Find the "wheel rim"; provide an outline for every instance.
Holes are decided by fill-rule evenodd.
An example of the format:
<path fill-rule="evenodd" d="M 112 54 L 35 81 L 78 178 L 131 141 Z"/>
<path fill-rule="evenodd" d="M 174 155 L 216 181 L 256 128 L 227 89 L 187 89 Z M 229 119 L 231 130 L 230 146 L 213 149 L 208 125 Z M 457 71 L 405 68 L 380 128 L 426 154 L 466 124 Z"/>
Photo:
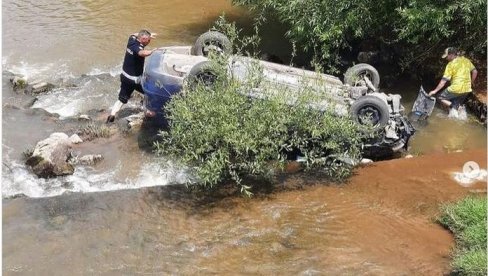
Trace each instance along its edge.
<path fill-rule="evenodd" d="M 381 120 L 381 111 L 376 108 L 377 107 L 371 106 L 366 106 L 358 110 L 358 120 L 360 124 L 365 125 L 369 125 L 375 127 L 379 125 Z"/>
<path fill-rule="evenodd" d="M 366 71 L 359 72 L 356 76 L 355 86 L 361 86 L 365 85 L 363 83 L 366 76 L 369 80 L 371 80 L 373 79 L 373 77 L 370 73 L 370 72 L 366 70 Z"/>
<path fill-rule="evenodd" d="M 215 40 L 210 40 L 205 42 L 202 51 L 205 57 L 206 55 L 207 57 L 210 52 L 215 52 L 219 53 L 219 54 L 224 52 L 224 48 L 222 44 L 219 42 Z"/>
<path fill-rule="evenodd" d="M 216 75 L 209 71 L 204 71 L 196 75 L 196 79 L 205 86 L 210 86 L 215 83 L 216 79 Z"/>

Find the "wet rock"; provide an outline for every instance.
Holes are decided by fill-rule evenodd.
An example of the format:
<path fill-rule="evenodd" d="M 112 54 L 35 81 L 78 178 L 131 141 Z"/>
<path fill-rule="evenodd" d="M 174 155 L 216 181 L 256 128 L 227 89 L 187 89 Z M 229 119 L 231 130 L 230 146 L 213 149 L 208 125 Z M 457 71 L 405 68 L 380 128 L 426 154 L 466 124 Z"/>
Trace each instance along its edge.
<path fill-rule="evenodd" d="M 14 75 L 14 76 L 10 78 L 10 82 L 12 83 L 14 90 L 18 89 L 22 89 L 26 88 L 28 84 L 26 79 L 23 76 L 19 75 Z"/>
<path fill-rule="evenodd" d="M 413 158 L 414 156 L 410 154 L 407 155 L 403 158 L 410 159 L 408 158 Z"/>
<path fill-rule="evenodd" d="M 73 163 L 75 164 L 88 165 L 94 165 L 98 163 L 102 160 L 103 160 L 103 156 L 99 154 L 92 154 L 88 155 L 85 155 L 76 159 Z"/>
<path fill-rule="evenodd" d="M 83 114 L 79 116 L 78 119 L 81 120 L 90 121 L 91 119 L 89 115 Z"/>
<path fill-rule="evenodd" d="M 34 172 L 38 177 L 45 178 L 73 174 L 74 168 L 68 161 L 71 157 L 71 143 L 68 136 L 64 133 L 53 133 L 47 138 L 38 142 L 30 158 L 26 162 L 27 165 L 31 166 Z"/>
<path fill-rule="evenodd" d="M 25 93 L 28 94 L 38 94 L 48 92 L 54 88 L 55 87 L 53 84 L 45 82 L 35 82 L 37 83 L 29 84 L 25 89 Z"/>
<path fill-rule="evenodd" d="M 128 124 L 129 128 L 138 127 L 139 127 L 142 125 L 144 118 L 144 114 L 143 112 L 139 112 L 141 113 L 131 115 L 127 117 L 126 118 L 127 122 L 128 120 Z"/>
<path fill-rule="evenodd" d="M 38 81 L 32 83 L 28 83 L 26 78 L 24 76 L 20 75 L 13 75 L 10 77 L 10 81 L 15 91 L 20 91 L 25 94 L 29 94 L 31 95 L 43 93 L 47 92 L 55 88 L 55 85 L 51 83 L 46 82 Z"/>
<path fill-rule="evenodd" d="M 367 158 L 363 158 L 362 160 L 361 158 L 360 164 L 368 164 L 373 163 L 373 160 Z"/>
<path fill-rule="evenodd" d="M 83 140 L 77 135 L 79 134 L 73 134 L 69 139 L 72 144 L 78 144 L 83 142 Z"/>

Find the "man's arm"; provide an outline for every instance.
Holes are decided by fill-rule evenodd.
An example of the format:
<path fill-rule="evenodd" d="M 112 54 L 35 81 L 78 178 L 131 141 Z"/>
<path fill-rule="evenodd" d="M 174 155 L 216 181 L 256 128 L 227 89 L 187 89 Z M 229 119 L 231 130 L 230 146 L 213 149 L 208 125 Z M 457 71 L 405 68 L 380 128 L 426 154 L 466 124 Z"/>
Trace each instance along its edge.
<path fill-rule="evenodd" d="M 474 68 L 471 72 L 471 83 L 474 88 L 474 84 L 478 74 L 478 71 L 475 69 Z"/>
<path fill-rule="evenodd" d="M 447 80 L 443 78 L 442 78 L 438 85 L 437 86 L 434 90 L 430 91 L 428 95 L 431 96 L 435 95 L 436 93 L 444 87 L 447 82 Z"/>
<path fill-rule="evenodd" d="M 149 50 L 140 50 L 138 53 L 138 55 L 142 57 L 146 57 L 150 55 L 156 50 L 158 49 L 156 47 L 155 49 Z"/>

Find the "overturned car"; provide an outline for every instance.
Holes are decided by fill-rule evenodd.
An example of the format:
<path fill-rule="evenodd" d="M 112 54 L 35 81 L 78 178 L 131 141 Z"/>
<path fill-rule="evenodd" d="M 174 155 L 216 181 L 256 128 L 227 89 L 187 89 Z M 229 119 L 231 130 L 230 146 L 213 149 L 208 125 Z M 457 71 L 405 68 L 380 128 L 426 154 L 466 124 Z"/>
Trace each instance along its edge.
<path fill-rule="evenodd" d="M 310 86 L 318 93 L 327 94 L 327 100 L 311 103 L 310 107 L 333 112 L 339 116 L 349 116 L 359 124 L 374 130 L 374 136 L 364 141 L 364 155 L 369 156 L 381 155 L 396 152 L 406 148 L 410 137 L 414 134 L 415 130 L 404 114 L 404 108 L 401 103 L 401 96 L 396 94 L 386 94 L 379 91 L 380 78 L 376 69 L 368 64 L 358 64 L 348 69 L 345 74 L 344 82 L 337 77 L 248 57 L 230 55 L 227 61 L 227 74 L 236 80 L 243 82 L 248 81 L 257 69 L 260 73 L 260 78 L 256 83 L 252 91 L 242 91 L 251 98 L 262 99 L 267 97 L 263 93 L 263 87 L 276 87 L 276 93 L 280 93 L 282 87 L 290 91 L 301 92 L 300 87 L 304 85 Z M 209 85 L 215 80 L 215 75 L 211 68 L 208 56 L 210 52 L 229 52 L 231 48 L 230 42 L 226 36 L 219 32 L 211 31 L 201 35 L 193 46 L 179 46 L 163 47 L 153 53 L 147 60 L 141 82 L 145 95 L 146 116 L 155 119 L 164 117 L 164 107 L 174 95 L 180 93 L 189 82 L 197 80 Z M 293 104 L 292 98 L 289 105 Z"/>

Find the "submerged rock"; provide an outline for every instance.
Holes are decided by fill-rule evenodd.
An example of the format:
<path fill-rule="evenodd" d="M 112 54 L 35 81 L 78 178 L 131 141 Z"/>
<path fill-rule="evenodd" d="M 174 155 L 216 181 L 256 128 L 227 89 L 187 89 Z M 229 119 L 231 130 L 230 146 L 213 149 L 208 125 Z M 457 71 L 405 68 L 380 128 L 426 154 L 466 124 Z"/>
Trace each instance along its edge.
<path fill-rule="evenodd" d="M 90 155 L 86 155 L 79 157 L 75 157 L 69 161 L 73 165 L 94 165 L 100 162 L 104 158 L 102 155 L 98 154 L 88 154 Z"/>

